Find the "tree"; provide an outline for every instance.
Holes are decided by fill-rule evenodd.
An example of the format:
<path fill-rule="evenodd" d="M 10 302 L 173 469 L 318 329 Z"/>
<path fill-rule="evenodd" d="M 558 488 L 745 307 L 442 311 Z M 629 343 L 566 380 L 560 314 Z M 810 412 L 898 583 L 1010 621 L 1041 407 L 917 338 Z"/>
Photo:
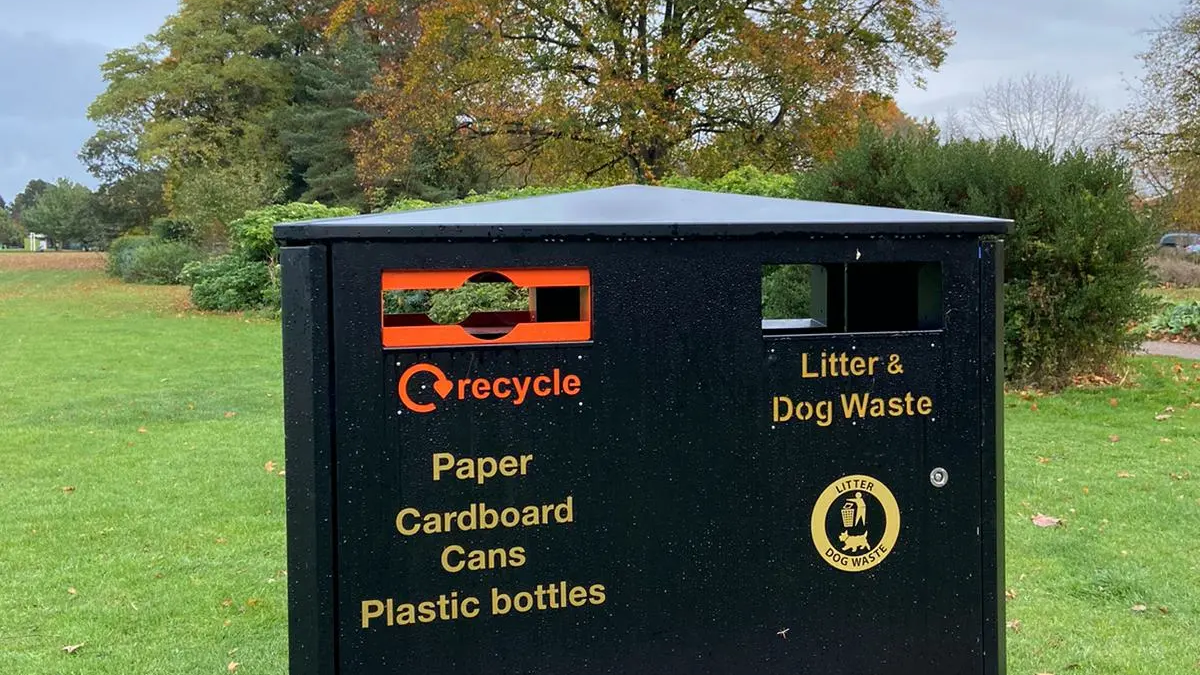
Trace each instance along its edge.
<path fill-rule="evenodd" d="M 919 121 L 901 110 L 892 96 L 875 96 L 864 97 L 862 108 L 864 120 L 880 130 L 884 136 L 918 134 L 925 134 L 931 127 L 931 123 L 927 121 Z"/>
<path fill-rule="evenodd" d="M 102 182 L 96 192 L 97 215 L 112 227 L 117 234 L 137 228 L 147 228 L 155 218 L 165 215 L 167 211 L 164 196 L 166 173 L 164 163 L 144 161 L 139 146 L 139 137 L 131 131 L 117 131 L 110 126 L 101 129 L 85 143 L 78 156 L 90 173 Z M 129 119 L 107 120 L 106 124 L 129 124 Z"/>
<path fill-rule="evenodd" d="M 337 181 L 352 179 L 357 193 L 354 204 L 368 201 L 367 207 L 381 207 L 400 197 L 440 202 L 495 189 L 499 184 L 498 176 L 489 166 L 487 153 L 480 149 L 456 148 L 452 136 L 416 138 L 406 153 L 405 160 L 394 165 L 388 175 L 372 181 L 368 193 L 364 196 L 354 159 L 361 144 L 346 143 L 351 159 L 350 165 L 343 165 L 341 147 L 321 147 L 341 142 L 341 138 L 330 134 L 311 134 L 308 139 L 291 133 L 306 122 L 322 123 L 307 116 L 326 112 L 319 106 L 305 105 L 306 97 L 297 93 L 299 118 L 284 118 L 293 126 L 285 125 L 283 138 L 295 142 L 290 154 L 294 162 L 310 163 L 299 154 L 325 155 L 337 159 L 337 165 L 325 158 L 318 163 L 338 167 Z M 329 39 L 330 47 L 321 54 L 325 62 L 342 52 L 351 52 L 344 57 L 352 60 L 354 51 L 369 51 L 375 60 L 368 66 L 353 69 L 349 60 L 337 66 L 335 77 L 354 83 L 355 95 L 336 115 L 325 115 L 325 123 L 335 125 L 334 134 L 347 130 L 349 139 L 363 139 L 375 112 L 362 106 L 360 101 L 372 92 L 382 63 L 389 71 L 399 69 L 411 53 L 421 33 L 420 13 L 438 0 L 393 0 L 386 2 L 371 0 L 340 0 L 329 12 L 318 17 L 323 34 Z M 318 88 L 306 93 L 343 99 L 349 92 Z M 323 78 L 318 70 L 310 71 L 317 83 Z M 317 175 L 305 179 L 321 182 L 322 168 Z M 298 81 L 306 78 L 301 71 L 297 76 Z M 370 76 L 363 82 L 360 77 L 367 72 Z"/>
<path fill-rule="evenodd" d="M 96 217 L 92 192 L 87 187 L 64 178 L 61 178 L 43 192 L 34 206 L 23 212 L 23 223 L 30 231 L 45 235 L 58 248 L 69 243 L 78 243 L 90 247 L 103 244 L 104 228 Z"/>
<path fill-rule="evenodd" d="M 956 141 L 969 139 L 970 135 L 967 130 L 967 125 L 960 111 L 956 108 L 950 108 L 936 123 L 939 140 L 944 143 L 948 143 Z"/>
<path fill-rule="evenodd" d="M 953 35 L 940 13 L 938 0 L 816 0 L 802 5 L 791 0 L 639 0 L 631 2 L 569 2 L 565 0 L 437 0 L 421 12 L 423 30 L 411 54 L 399 64 L 386 66 L 365 104 L 377 118 L 356 142 L 361 176 L 375 184 L 406 164 L 415 148 L 449 138 L 460 149 L 482 145 L 506 167 L 537 179 L 623 177 L 651 182 L 707 151 L 707 170 L 720 173 L 742 163 L 757 163 L 765 168 L 792 169 L 832 152 L 842 142 L 852 142 L 870 93 L 893 91 L 902 70 L 937 68 Z"/>
<path fill-rule="evenodd" d="M 1108 371 L 1122 363 L 1141 338 L 1128 327 L 1144 320 L 1154 301 L 1142 291 L 1150 276 L 1145 261 L 1151 250 L 1152 230 L 1134 204 L 1131 175 L 1123 159 L 1111 152 L 1056 152 L 1021 146 L 1011 139 L 940 143 L 933 132 L 903 136 L 864 135 L 863 141 L 804 178 L 810 199 L 964 214 L 981 214 L 1012 219 L 1016 224 L 1005 238 L 1004 275 L 1005 366 L 1011 383 L 1062 386 L 1074 376 Z"/>
<path fill-rule="evenodd" d="M 5 208 L 0 208 L 0 246 L 6 247 L 13 246 L 21 246 L 23 242 L 24 233 L 20 226 L 15 222 Z"/>
<path fill-rule="evenodd" d="M 1102 108 L 1092 97 L 1077 88 L 1070 77 L 1062 74 L 1046 75 L 1028 73 L 1019 78 L 1008 78 L 986 87 L 970 104 L 965 111 L 965 130 L 970 137 L 988 139 L 1010 138 L 1026 148 L 1053 149 L 1062 152 L 1096 147 L 1104 141 L 1109 124 Z"/>
<path fill-rule="evenodd" d="M 117 235 L 136 229 L 145 230 L 158 218 L 165 216 L 168 210 L 164 200 L 165 171 L 158 169 L 146 169 L 100 185 L 95 192 L 96 205 L 98 217 L 112 228 Z"/>
<path fill-rule="evenodd" d="M 11 213 L 13 218 L 18 222 L 23 222 L 23 213 L 35 206 L 40 196 L 46 192 L 51 186 L 51 184 L 41 179 L 33 179 L 28 182 L 23 190 L 16 195 L 11 206 Z"/>
<path fill-rule="evenodd" d="M 307 10 L 321 4 L 287 0 L 189 0 L 140 46 L 112 51 L 101 68 L 108 87 L 92 104 L 87 114 L 101 129 L 80 153 L 93 172 L 109 180 L 152 168 L 165 171 L 165 196 L 173 214 L 199 222 L 213 215 L 211 209 L 196 210 L 197 201 L 175 199 L 193 192 L 188 182 L 197 176 L 254 175 L 270 188 L 247 190 L 252 195 L 274 194 L 289 169 L 274 126 L 275 117 L 286 105 L 293 87 L 287 62 L 320 40 L 319 35 L 303 26 Z"/>
<path fill-rule="evenodd" d="M 1200 230 L 1200 109 L 1195 104 L 1200 98 L 1200 1 L 1188 0 L 1180 11 L 1153 32 L 1150 44 L 1139 56 L 1143 70 L 1140 81 L 1131 87 L 1131 101 L 1118 120 L 1117 129 L 1123 149 L 1132 159 L 1143 189 L 1163 205 L 1173 226 Z"/>
<path fill-rule="evenodd" d="M 319 201 L 324 203 L 353 205 L 361 209 L 363 193 L 358 184 L 350 141 L 351 133 L 369 121 L 371 117 L 356 106 L 357 99 L 369 88 L 378 68 L 378 50 L 359 37 L 351 35 L 323 51 L 298 57 L 295 72 L 296 91 L 291 105 L 281 114 L 280 137 L 292 164 L 303 176 L 303 192 L 297 197 L 302 201 Z"/>
<path fill-rule="evenodd" d="M 281 200 L 286 187 L 284 180 L 270 168 L 254 162 L 245 162 L 226 167 L 206 167 L 188 168 L 180 171 L 181 181 L 171 194 L 172 212 L 197 226 L 199 238 L 206 243 L 214 243 L 225 235 L 225 226 L 249 211 Z"/>
<path fill-rule="evenodd" d="M 8 204 L 2 195 L 0 195 L 0 210 L 6 214 L 8 213 L 9 208 Z"/>

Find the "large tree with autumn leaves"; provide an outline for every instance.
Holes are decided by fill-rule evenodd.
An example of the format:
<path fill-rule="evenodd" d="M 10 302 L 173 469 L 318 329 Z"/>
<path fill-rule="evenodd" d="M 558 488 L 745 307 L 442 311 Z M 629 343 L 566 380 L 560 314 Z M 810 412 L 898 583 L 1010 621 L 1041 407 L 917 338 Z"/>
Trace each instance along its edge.
<path fill-rule="evenodd" d="M 747 162 L 778 171 L 794 169 L 821 158 L 854 137 L 863 118 L 896 114 L 888 96 L 905 72 L 915 76 L 941 64 L 953 35 L 936 0 L 430 0 L 423 4 L 415 44 L 405 58 L 386 64 L 365 104 L 375 119 L 356 139 L 360 178 L 379 184 L 409 162 L 414 152 L 430 143 L 450 142 L 461 156 L 487 156 L 535 181 L 608 177 L 651 181 L 676 170 L 713 175 Z"/>
<path fill-rule="evenodd" d="M 350 204 L 384 204 L 398 196 L 444 199 L 515 184 L 558 184 L 582 180 L 650 182 L 673 172 L 709 178 L 746 164 L 780 172 L 802 167 L 853 141 L 863 120 L 894 130 L 913 125 L 889 97 L 903 74 L 914 76 L 941 63 L 952 34 L 932 0 L 272 0 L 180 0 L 179 11 L 141 45 L 112 52 L 102 69 L 108 86 L 88 111 L 101 129 L 80 154 L 122 211 L 121 223 L 142 225 L 164 211 L 219 232 L 221 224 L 266 201 L 301 197 Z"/>
<path fill-rule="evenodd" d="M 1200 97 L 1200 0 L 1184 0 L 1179 10 L 1151 34 L 1150 44 L 1140 56 L 1144 70 L 1132 90 L 1131 100 L 1118 122 L 1116 130 L 1123 149 L 1129 154 L 1137 171 L 1143 191 L 1155 198 L 1156 205 L 1165 215 L 1172 228 L 1200 231 L 1200 106 L 1196 105 Z"/>

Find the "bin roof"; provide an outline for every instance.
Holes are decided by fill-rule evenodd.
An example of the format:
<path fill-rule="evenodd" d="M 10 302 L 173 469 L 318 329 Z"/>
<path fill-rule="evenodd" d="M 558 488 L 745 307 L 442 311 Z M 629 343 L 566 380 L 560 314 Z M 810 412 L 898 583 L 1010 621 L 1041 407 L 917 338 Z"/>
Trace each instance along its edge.
<path fill-rule="evenodd" d="M 976 235 L 1005 233 L 1011 225 L 1011 220 L 965 215 L 776 198 L 637 185 L 625 185 L 574 192 L 434 208 L 278 224 L 275 228 L 276 237 L 284 242 L 355 239 L 519 239 L 599 236 L 745 237 L 780 234 L 961 234 Z"/>

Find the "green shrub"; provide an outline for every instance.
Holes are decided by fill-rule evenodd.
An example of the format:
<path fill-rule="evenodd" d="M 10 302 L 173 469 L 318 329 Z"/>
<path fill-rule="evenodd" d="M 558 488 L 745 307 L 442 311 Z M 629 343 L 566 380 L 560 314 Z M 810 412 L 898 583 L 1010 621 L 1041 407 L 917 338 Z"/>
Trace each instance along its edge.
<path fill-rule="evenodd" d="M 194 224 L 188 221 L 168 218 L 157 218 L 151 224 L 150 231 L 156 238 L 166 241 L 196 242 L 199 233 Z"/>
<path fill-rule="evenodd" d="M 1200 338 L 1200 301 L 1191 301 L 1170 305 L 1161 312 L 1153 316 L 1147 323 L 1149 337 L 1173 337 Z"/>
<path fill-rule="evenodd" d="M 459 323 L 475 312 L 488 312 L 524 310 L 529 308 L 529 290 L 510 283 L 482 282 L 484 283 L 469 282 L 456 289 L 428 291 L 391 291 L 384 294 L 384 311 L 389 314 L 408 313 L 427 314 L 434 322 L 445 325 Z"/>
<path fill-rule="evenodd" d="M 247 212 L 244 216 L 230 223 L 230 233 L 233 250 L 238 253 L 245 259 L 272 263 L 277 257 L 277 249 L 273 229 L 276 224 L 281 223 L 354 215 L 358 212 L 349 207 L 327 207 L 318 203 L 294 203 L 275 205 Z"/>
<path fill-rule="evenodd" d="M 391 212 L 415 210 L 434 207 L 444 207 L 530 197 L 558 194 L 598 187 L 593 185 L 576 184 L 550 187 L 528 187 L 488 191 L 484 193 L 474 193 L 460 199 L 436 203 L 414 198 L 401 198 L 392 203 L 385 211 Z"/>
<path fill-rule="evenodd" d="M 229 254 L 190 264 L 183 269 L 182 281 L 191 286 L 191 301 L 197 308 L 210 311 L 238 311 L 261 308 L 278 296 L 268 265 L 261 261 L 249 260 L 239 254 Z"/>
<path fill-rule="evenodd" d="M 401 198 L 390 205 L 385 211 L 394 212 L 417 210 L 439 206 L 439 204 L 419 199 L 411 198 Z"/>
<path fill-rule="evenodd" d="M 761 299 L 762 319 L 791 319 L 811 316 L 811 290 L 809 266 L 804 264 L 782 264 L 763 266 Z"/>
<path fill-rule="evenodd" d="M 122 280 L 127 282 L 166 285 L 180 283 L 180 275 L 185 265 L 202 259 L 205 255 L 192 244 L 176 241 L 155 240 L 135 248 L 131 253 L 128 265 Z"/>
<path fill-rule="evenodd" d="M 1138 340 L 1126 328 L 1147 316 L 1152 303 L 1142 291 L 1149 279 L 1146 262 L 1154 236 L 1150 223 L 1131 208 L 1132 176 L 1121 160 L 1109 154 L 1071 153 L 1058 157 L 1049 152 L 1023 148 L 1013 142 L 960 141 L 942 145 L 931 135 L 898 135 L 887 138 L 871 133 L 806 180 L 810 199 L 1000 217 L 1014 219 L 1015 229 L 1005 240 L 1005 347 L 1007 376 L 1015 382 L 1054 385 L 1064 383 L 1073 375 L 1106 369 Z"/>
<path fill-rule="evenodd" d="M 663 182 L 664 186 L 681 188 L 783 198 L 801 198 L 802 188 L 798 176 L 766 173 L 752 166 L 748 166 L 734 170 L 711 182 L 693 178 L 670 178 Z"/>
<path fill-rule="evenodd" d="M 107 251 L 106 270 L 109 275 L 122 280 L 128 281 L 134 252 L 139 248 L 159 241 L 156 237 L 141 235 L 126 235 L 116 239 L 109 244 Z"/>

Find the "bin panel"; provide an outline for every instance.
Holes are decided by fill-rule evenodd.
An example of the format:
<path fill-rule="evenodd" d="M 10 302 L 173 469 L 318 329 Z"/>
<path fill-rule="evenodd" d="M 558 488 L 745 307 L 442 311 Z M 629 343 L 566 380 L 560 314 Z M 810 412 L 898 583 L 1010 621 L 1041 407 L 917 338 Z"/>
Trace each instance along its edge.
<path fill-rule="evenodd" d="M 336 666 L 335 559 L 332 516 L 334 506 L 331 386 L 332 369 L 328 253 L 326 245 L 283 247 L 280 254 L 283 287 L 282 304 L 285 401 L 284 409 L 288 475 L 286 489 L 288 540 L 288 594 L 293 602 L 306 604 L 312 611 L 289 613 L 289 659 L 293 671 L 313 675 L 333 675 Z"/>
<path fill-rule="evenodd" d="M 968 399 L 961 398 L 946 337 L 936 332 L 915 335 L 817 336 L 768 342 L 765 375 L 772 398 L 789 399 L 794 414 L 786 416 L 788 403 L 772 405 L 770 445 L 775 455 L 764 461 L 791 469 L 775 475 L 770 493 L 799 496 L 792 508 L 799 512 L 813 508 L 812 496 L 843 483 L 820 529 L 825 538 L 816 546 L 818 525 L 807 518 L 797 530 L 763 529 L 775 550 L 791 539 L 805 542 L 810 550 L 797 552 L 796 558 L 806 563 L 799 574 L 783 565 L 773 569 L 774 585 L 788 589 L 776 607 L 779 624 L 796 626 L 819 663 L 837 663 L 848 672 L 898 673 L 979 671 L 979 599 L 979 479 Z M 814 363 L 822 355 L 832 359 L 879 358 L 875 377 L 818 376 L 821 368 Z M 929 482 L 933 467 L 944 468 L 953 479 L 942 489 Z M 862 475 L 888 489 L 858 490 L 861 480 L 842 482 L 843 477 Z M 844 513 L 854 513 L 857 500 L 868 507 L 863 521 L 839 520 Z M 802 420 L 794 411 L 811 406 L 825 411 Z M 896 512 L 889 514 L 882 508 L 890 496 Z M 898 513 L 899 525 L 894 535 L 888 533 Z M 880 545 L 878 565 L 870 557 Z M 903 368 L 904 373 L 888 374 L 888 368 Z"/>
<path fill-rule="evenodd" d="M 979 265 L 975 241 L 794 240 L 729 243 L 717 241 L 494 243 L 482 248 L 445 243 L 339 243 L 333 246 L 336 439 L 338 668 L 347 673 L 626 673 L 631 672 L 900 674 L 979 671 L 980 393 L 958 388 L 980 368 L 977 302 Z M 586 344 L 384 350 L 379 339 L 381 273 L 390 269 L 485 269 L 517 266 L 587 268 L 592 278 L 593 340 Z M 946 327 L 931 333 L 769 338 L 760 329 L 761 268 L 764 263 L 813 260 L 839 262 L 861 259 L 944 261 Z M 867 572 L 845 572 L 826 563 L 814 543 L 811 514 L 820 495 L 840 477 L 862 474 L 887 486 L 897 501 L 902 525 L 891 552 Z M 784 391 L 807 397 L 906 392 L 931 396 L 935 412 L 830 426 L 773 422 L 772 398 Z M 823 351 L 901 355 L 905 378 L 804 378 L 800 358 Z M 537 506 L 528 527 L 473 528 L 409 533 L 428 514 L 472 510 L 478 522 L 486 508 Z M 928 472 L 934 462 L 950 471 L 951 482 L 941 491 L 929 485 Z M 438 618 L 422 622 L 421 601 L 432 601 Z M 414 625 L 400 625 L 404 603 L 413 603 Z M 864 507 L 868 525 L 884 507 L 874 500 Z M 483 551 L 481 569 L 465 569 L 472 551 Z M 542 609 L 515 610 L 521 592 Z"/>

